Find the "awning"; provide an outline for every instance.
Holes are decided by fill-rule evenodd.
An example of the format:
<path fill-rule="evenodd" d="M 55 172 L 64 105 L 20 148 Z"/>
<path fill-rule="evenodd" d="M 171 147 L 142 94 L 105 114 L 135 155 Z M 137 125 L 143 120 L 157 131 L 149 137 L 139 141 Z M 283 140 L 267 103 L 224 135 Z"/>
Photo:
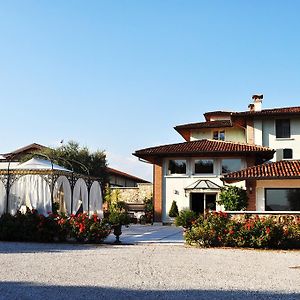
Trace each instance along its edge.
<path fill-rule="evenodd" d="M 198 180 L 185 188 L 184 187 L 185 192 L 198 191 L 202 192 L 204 191 L 213 190 L 217 191 L 221 189 L 222 187 L 213 182 L 209 180 L 204 180 L 200 179 Z"/>

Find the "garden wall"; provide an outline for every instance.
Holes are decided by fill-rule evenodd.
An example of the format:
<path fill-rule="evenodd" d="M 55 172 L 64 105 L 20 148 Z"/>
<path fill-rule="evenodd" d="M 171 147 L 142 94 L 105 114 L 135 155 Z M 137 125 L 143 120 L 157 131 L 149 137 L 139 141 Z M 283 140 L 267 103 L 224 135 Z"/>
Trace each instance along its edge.
<path fill-rule="evenodd" d="M 119 190 L 119 199 L 120 201 L 124 201 L 126 203 L 144 203 L 144 200 L 152 197 L 153 189 L 153 185 L 150 183 L 140 183 L 136 184 L 139 186 L 135 187 L 111 187 L 112 194 Z"/>

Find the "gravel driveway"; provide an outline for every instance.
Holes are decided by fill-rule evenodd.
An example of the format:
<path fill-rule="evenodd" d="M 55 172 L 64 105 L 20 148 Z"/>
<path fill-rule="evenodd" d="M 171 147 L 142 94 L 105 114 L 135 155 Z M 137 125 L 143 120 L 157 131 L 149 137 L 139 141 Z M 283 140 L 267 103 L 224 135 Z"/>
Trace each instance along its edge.
<path fill-rule="evenodd" d="M 0 242 L 0 299 L 160 299 L 293 299 L 300 299 L 300 251 L 266 251 L 219 249 L 203 249 L 189 248 L 182 245 L 154 244 L 143 244 L 124 246 L 100 245 L 90 245 L 15 243 Z"/>

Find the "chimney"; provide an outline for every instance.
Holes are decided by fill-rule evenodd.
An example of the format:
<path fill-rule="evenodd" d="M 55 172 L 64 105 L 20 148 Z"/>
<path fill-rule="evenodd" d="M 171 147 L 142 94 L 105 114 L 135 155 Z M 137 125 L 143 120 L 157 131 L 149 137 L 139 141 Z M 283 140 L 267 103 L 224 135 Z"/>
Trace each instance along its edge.
<path fill-rule="evenodd" d="M 254 103 L 253 105 L 252 103 L 248 105 L 249 111 L 251 112 L 255 111 L 254 107 Z"/>
<path fill-rule="evenodd" d="M 262 107 L 262 102 L 263 96 L 262 94 L 260 95 L 253 95 L 252 97 L 254 105 L 253 103 L 252 105 L 255 107 L 250 107 L 251 105 L 252 104 L 249 105 L 250 111 L 261 111 Z"/>

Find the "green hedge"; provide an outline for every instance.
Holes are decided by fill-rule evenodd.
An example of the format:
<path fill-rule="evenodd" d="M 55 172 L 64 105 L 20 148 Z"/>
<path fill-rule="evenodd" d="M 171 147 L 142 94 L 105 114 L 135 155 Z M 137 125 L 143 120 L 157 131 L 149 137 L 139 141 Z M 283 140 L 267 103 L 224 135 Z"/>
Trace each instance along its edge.
<path fill-rule="evenodd" d="M 275 217 L 277 216 L 264 217 L 244 215 L 238 219 L 232 219 L 228 214 L 220 212 L 209 213 L 206 219 L 200 217 L 193 222 L 192 226 L 185 231 L 184 236 L 186 243 L 191 245 L 195 245 L 203 247 L 243 247 L 277 249 L 300 249 L 300 216 L 295 216 Z"/>

